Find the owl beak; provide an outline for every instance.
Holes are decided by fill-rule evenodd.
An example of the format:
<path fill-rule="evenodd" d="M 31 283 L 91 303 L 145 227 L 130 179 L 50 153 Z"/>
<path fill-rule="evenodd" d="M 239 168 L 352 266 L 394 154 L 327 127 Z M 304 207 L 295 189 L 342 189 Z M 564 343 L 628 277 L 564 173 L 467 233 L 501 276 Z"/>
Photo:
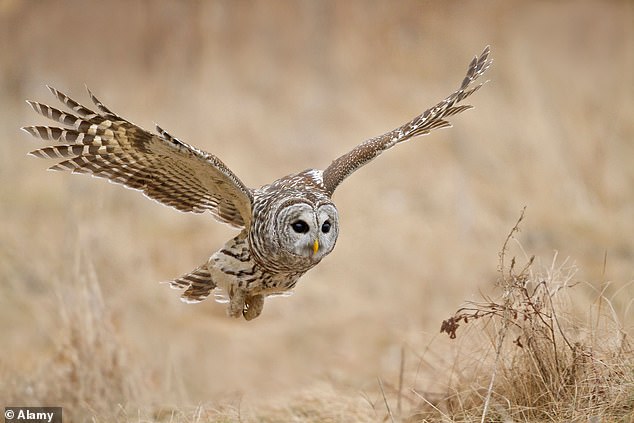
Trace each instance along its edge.
<path fill-rule="evenodd" d="M 319 243 L 317 239 L 314 241 L 313 248 L 313 252 L 315 255 L 318 251 L 319 247 Z"/>

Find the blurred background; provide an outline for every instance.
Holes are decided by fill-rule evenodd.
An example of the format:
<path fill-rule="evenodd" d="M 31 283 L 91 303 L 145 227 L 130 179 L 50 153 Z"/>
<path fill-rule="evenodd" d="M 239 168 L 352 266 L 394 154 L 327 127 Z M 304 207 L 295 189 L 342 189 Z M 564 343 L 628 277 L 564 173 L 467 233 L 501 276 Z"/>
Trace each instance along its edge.
<path fill-rule="evenodd" d="M 432 391 L 443 384 L 443 363 L 451 365 L 457 345 L 437 335 L 441 321 L 496 280 L 499 248 L 525 205 L 527 214 L 513 252 L 521 260 L 535 253 L 539 270 L 572 273 L 574 282 L 581 282 L 579 308 L 586 308 L 601 289 L 612 299 L 625 326 L 631 325 L 634 265 L 634 3 L 627 1 L 345 1 L 47 1 L 0 0 L 0 330 L 6 350 L 0 359 L 0 397 L 95 410 L 120 403 L 186 406 L 227 401 L 240 403 L 279 402 L 296 392 L 323 389 L 376 392 L 377 377 L 395 380 L 405 349 L 406 385 Z M 269 300 L 261 317 L 251 322 L 226 318 L 224 306 L 208 301 L 195 305 L 181 304 L 177 292 L 157 283 L 193 270 L 236 232 L 205 215 L 184 215 L 103 180 L 44 171 L 51 163 L 25 156 L 40 145 L 18 127 L 47 122 L 25 105 L 26 98 L 54 104 L 46 83 L 89 105 L 85 84 L 113 111 L 149 130 L 157 123 L 181 139 L 220 157 L 248 186 L 257 187 L 283 175 L 311 167 L 321 168 L 362 141 L 397 127 L 458 88 L 469 61 L 490 44 L 494 61 L 485 87 L 468 100 L 477 107 L 453 119 L 454 127 L 398 146 L 352 176 L 334 194 L 342 227 L 336 250 L 300 281 L 292 297 Z"/>

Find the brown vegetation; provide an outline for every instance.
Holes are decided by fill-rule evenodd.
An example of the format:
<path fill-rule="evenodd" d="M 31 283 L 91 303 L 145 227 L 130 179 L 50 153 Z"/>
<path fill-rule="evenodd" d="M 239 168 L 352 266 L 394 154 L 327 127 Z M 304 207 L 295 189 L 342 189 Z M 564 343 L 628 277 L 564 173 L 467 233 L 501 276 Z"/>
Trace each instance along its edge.
<path fill-rule="evenodd" d="M 480 369 L 469 377 L 480 380 L 485 374 L 491 379 L 486 390 L 470 390 L 453 392 L 445 398 L 447 410 L 444 414 L 436 408 L 427 414 L 436 417 L 449 414 L 452 421 L 473 421 L 480 417 L 484 421 L 616 421 L 629 419 L 634 412 L 634 353 L 622 324 L 614 313 L 614 308 L 610 300 L 599 294 L 592 310 L 585 317 L 592 319 L 592 325 L 571 314 L 565 300 L 569 295 L 573 273 L 565 274 L 556 271 L 549 276 L 532 272 L 533 257 L 518 271 L 514 256 L 508 265 L 506 261 L 508 243 L 519 229 L 523 214 L 505 242 L 500 254 L 500 276 L 496 284 L 496 298 L 486 297 L 480 302 L 470 302 L 442 323 L 441 330 L 455 340 L 458 326 L 478 321 L 476 331 L 490 334 L 493 347 L 491 364 L 485 373 Z M 419 416 L 428 416 L 422 411 Z"/>

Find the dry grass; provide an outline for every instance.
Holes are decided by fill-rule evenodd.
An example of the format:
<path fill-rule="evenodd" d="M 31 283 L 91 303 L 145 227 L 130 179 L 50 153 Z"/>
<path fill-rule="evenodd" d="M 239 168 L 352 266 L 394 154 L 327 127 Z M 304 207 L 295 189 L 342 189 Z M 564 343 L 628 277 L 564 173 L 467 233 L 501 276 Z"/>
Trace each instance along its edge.
<path fill-rule="evenodd" d="M 634 297 L 634 142 L 634 7 L 627 1 L 497 2 L 356 2 L 165 2 L 113 1 L 106 3 L 0 1 L 0 236 L 0 328 L 6 351 L 0 358 L 0 398 L 8 403 L 63 404 L 68 421 L 183 422 L 234 421 L 423 421 L 480 420 L 488 397 L 488 421 L 632 420 L 632 364 L 627 342 L 634 323 L 631 304 Z M 343 226 L 336 250 L 301 281 L 293 297 L 269 301 L 261 317 L 249 324 L 226 319 L 223 307 L 208 301 L 197 306 L 182 305 L 173 291 L 156 284 L 193 268 L 235 233 L 204 216 L 188 216 L 160 207 L 135 193 L 89 178 L 44 172 L 45 163 L 24 156 L 37 145 L 17 128 L 39 121 L 23 100 L 50 100 L 44 84 L 50 84 L 85 102 L 84 82 L 114 110 L 146 128 L 156 122 L 188 142 L 219 155 L 251 187 L 300 169 L 323 166 L 358 142 L 397 126 L 456 87 L 470 58 L 490 43 L 495 61 L 488 84 L 472 99 L 476 108 L 455 120 L 455 127 L 398 147 L 350 178 L 335 195 Z M 496 268 L 495 255 L 521 207 L 527 206 L 527 218 L 509 246 L 502 274 Z M 454 340 L 438 333 L 438 325 L 465 298 L 468 303 Z"/>
<path fill-rule="evenodd" d="M 0 384 L 0 389 L 7 404 L 28 404 L 34 406 L 45 406 L 53 404 L 63 404 L 65 416 L 71 421 L 80 420 L 91 415 L 109 415 L 116 411 L 115 404 L 125 404 L 129 401 L 144 398 L 142 394 L 147 385 L 143 385 L 143 376 L 129 359 L 130 352 L 117 337 L 111 312 L 105 307 L 97 277 L 89 261 L 78 252 L 72 270 L 66 276 L 63 283 L 57 282 L 54 289 L 56 300 L 54 306 L 56 310 L 51 317 L 60 322 L 54 337 L 54 346 L 50 354 L 43 354 L 36 366 L 26 371 L 6 371 Z"/>
<path fill-rule="evenodd" d="M 350 388 L 324 381 L 278 401 L 245 406 L 239 393 L 224 395 L 218 401 L 188 407 L 151 404 L 151 378 L 143 362 L 135 362 L 131 353 L 116 335 L 113 317 L 104 306 L 97 277 L 88 260 L 78 251 L 74 268 L 65 283 L 55 286 L 62 323 L 54 354 L 41 362 L 38 369 L 27 374 L 5 371 L 0 388 L 8 404 L 48 405 L 61 403 L 70 422 L 90 418 L 96 421 L 200 422 L 245 421 L 271 422 L 286 421 L 316 422 L 371 421 L 529 421 L 629 421 L 634 414 L 634 354 L 623 326 L 610 299 L 599 293 L 586 313 L 573 313 L 570 292 L 580 286 L 573 283 L 574 270 L 553 260 L 552 268 L 534 270 L 533 256 L 519 270 L 514 256 L 507 264 L 508 249 L 524 217 L 523 213 L 507 237 L 499 257 L 499 277 L 490 293 L 477 302 L 470 302 L 442 323 L 441 331 L 458 342 L 462 357 L 453 363 L 446 379 L 446 392 L 429 393 L 404 383 L 405 349 L 401 348 L 399 376 L 392 383 L 379 380 L 373 397 Z M 471 329 L 464 338 L 457 336 L 461 326 Z M 481 349 L 488 344 L 483 355 Z"/>
<path fill-rule="evenodd" d="M 471 302 L 442 323 L 441 330 L 455 340 L 458 327 L 462 324 L 476 325 L 475 331 L 491 334 L 492 350 L 490 365 L 469 374 L 471 387 L 485 376 L 491 378 L 486 389 L 466 389 L 462 386 L 445 398 L 447 410 L 442 414 L 450 417 L 452 421 L 473 421 L 480 417 L 482 421 L 623 421 L 632 417 L 634 410 L 634 354 L 622 323 L 615 314 L 611 301 L 602 295 L 597 295 L 596 309 L 591 308 L 586 321 L 581 320 L 571 312 L 569 305 L 571 283 L 574 273 L 552 268 L 549 276 L 532 272 L 533 257 L 518 271 L 514 256 L 509 265 L 506 261 L 508 243 L 518 229 L 524 213 L 509 235 L 500 253 L 500 276 L 494 298 L 487 296 L 480 302 Z M 437 409 L 426 414 L 422 413 L 419 417 L 438 418 Z"/>

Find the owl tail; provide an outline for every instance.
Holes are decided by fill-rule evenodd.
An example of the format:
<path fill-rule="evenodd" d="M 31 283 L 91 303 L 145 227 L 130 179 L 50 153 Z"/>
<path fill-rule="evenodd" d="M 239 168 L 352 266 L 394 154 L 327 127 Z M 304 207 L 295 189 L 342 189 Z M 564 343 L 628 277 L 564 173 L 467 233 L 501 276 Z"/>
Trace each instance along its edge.
<path fill-rule="evenodd" d="M 216 287 L 216 283 L 212 279 L 206 263 L 189 273 L 173 280 L 168 282 L 171 288 L 176 289 L 185 290 L 181 296 L 181 301 L 188 303 L 196 303 L 205 300 Z"/>

